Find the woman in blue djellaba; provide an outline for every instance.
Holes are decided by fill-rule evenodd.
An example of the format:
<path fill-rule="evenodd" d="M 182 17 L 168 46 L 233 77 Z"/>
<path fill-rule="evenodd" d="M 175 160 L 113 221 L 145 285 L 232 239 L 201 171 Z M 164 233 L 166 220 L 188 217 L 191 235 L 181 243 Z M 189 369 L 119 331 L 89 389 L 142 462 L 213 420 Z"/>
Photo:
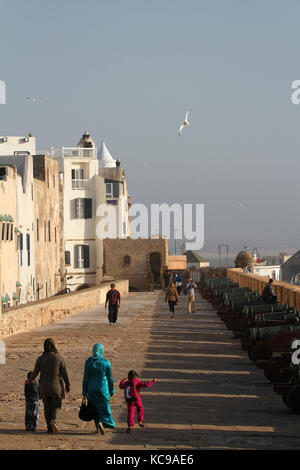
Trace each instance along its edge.
<path fill-rule="evenodd" d="M 92 357 L 89 357 L 85 363 L 84 374 L 82 386 L 82 394 L 89 397 L 88 398 L 94 405 L 97 411 L 97 415 L 94 420 L 96 428 L 96 433 L 103 435 L 105 433 L 104 428 L 115 429 L 115 424 L 111 414 L 110 404 L 109 399 L 115 392 L 114 388 L 112 372 L 111 366 L 109 361 L 103 357 L 104 349 L 102 344 L 98 343 L 93 346 Z"/>

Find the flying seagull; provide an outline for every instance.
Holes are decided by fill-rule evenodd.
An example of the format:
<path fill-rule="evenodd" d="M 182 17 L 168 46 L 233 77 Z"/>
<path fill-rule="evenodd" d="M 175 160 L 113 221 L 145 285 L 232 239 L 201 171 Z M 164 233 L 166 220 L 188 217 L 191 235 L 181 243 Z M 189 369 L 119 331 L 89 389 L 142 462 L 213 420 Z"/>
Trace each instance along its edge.
<path fill-rule="evenodd" d="M 180 126 L 179 131 L 179 136 L 180 136 L 182 129 L 186 126 L 190 124 L 190 122 L 188 120 L 188 116 L 191 110 L 192 109 L 189 109 L 186 114 L 185 119 L 182 125 Z"/>
<path fill-rule="evenodd" d="M 239 206 L 241 209 L 245 209 L 245 205 L 240 201 L 238 200 L 236 201 Z"/>
<path fill-rule="evenodd" d="M 40 97 L 26 97 L 27 100 L 29 100 L 34 103 L 35 102 L 41 99 Z"/>

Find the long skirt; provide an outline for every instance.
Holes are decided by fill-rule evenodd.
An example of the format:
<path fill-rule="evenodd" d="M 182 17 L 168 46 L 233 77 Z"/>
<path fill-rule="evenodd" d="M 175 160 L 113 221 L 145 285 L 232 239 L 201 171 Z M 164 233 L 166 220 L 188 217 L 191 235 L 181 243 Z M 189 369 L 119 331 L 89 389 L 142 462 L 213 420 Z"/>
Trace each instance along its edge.
<path fill-rule="evenodd" d="M 97 415 L 94 421 L 97 428 L 98 423 L 101 422 L 105 428 L 110 428 L 115 429 L 115 424 L 111 414 L 111 410 L 109 401 L 100 391 L 96 390 L 88 390 L 88 396 L 89 400 L 93 403 L 97 410 Z"/>

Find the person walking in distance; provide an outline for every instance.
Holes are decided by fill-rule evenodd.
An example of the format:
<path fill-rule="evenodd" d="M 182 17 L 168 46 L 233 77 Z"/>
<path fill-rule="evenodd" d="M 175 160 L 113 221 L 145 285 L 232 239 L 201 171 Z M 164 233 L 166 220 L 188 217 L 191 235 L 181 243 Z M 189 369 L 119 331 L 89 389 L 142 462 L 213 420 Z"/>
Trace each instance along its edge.
<path fill-rule="evenodd" d="M 110 325 L 116 325 L 118 315 L 118 311 L 120 307 L 121 296 L 119 291 L 115 289 L 115 284 L 111 284 L 111 290 L 107 292 L 105 306 L 106 309 L 108 303 L 108 318 Z"/>
<path fill-rule="evenodd" d="M 168 301 L 170 313 L 170 318 L 173 318 L 174 316 L 174 306 L 178 304 L 179 296 L 178 298 L 178 293 L 176 288 L 172 281 L 171 280 L 165 294 L 165 301 Z"/>
<path fill-rule="evenodd" d="M 195 313 L 195 293 L 194 289 L 198 287 L 197 286 L 193 281 L 192 278 L 188 278 L 185 289 L 186 297 L 187 314 L 194 313 Z"/>
<path fill-rule="evenodd" d="M 180 296 L 181 290 L 181 288 L 183 280 L 182 276 L 178 273 L 175 279 L 175 286 L 177 290 L 178 295 Z"/>

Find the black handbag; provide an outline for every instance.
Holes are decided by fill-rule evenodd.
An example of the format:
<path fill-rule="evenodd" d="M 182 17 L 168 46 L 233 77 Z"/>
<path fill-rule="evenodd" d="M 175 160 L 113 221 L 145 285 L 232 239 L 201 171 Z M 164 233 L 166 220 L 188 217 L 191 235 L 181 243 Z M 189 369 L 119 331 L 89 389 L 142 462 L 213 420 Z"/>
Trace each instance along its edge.
<path fill-rule="evenodd" d="M 90 421 L 94 419 L 96 417 L 97 411 L 94 405 L 91 401 L 88 400 L 88 397 L 84 396 L 82 400 L 81 406 L 78 414 L 79 418 L 84 421 Z"/>

